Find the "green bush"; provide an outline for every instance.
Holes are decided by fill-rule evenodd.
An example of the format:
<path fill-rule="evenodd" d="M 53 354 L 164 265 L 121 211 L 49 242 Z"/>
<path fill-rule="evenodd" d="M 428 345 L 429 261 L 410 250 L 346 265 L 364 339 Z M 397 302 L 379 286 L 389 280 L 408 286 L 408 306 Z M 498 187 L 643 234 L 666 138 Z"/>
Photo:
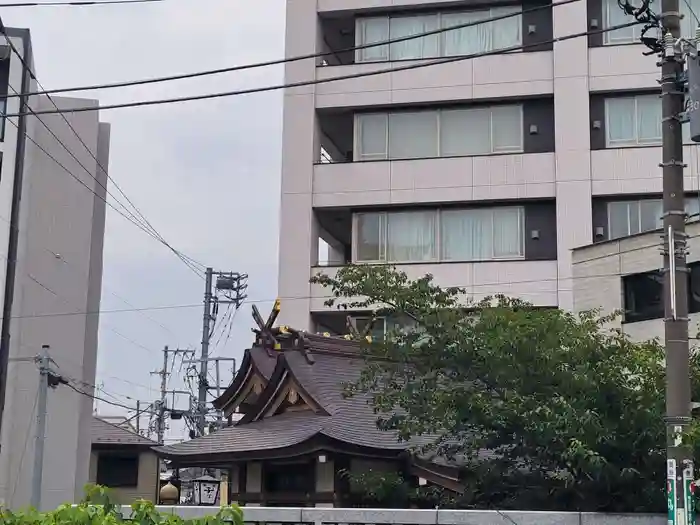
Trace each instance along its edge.
<path fill-rule="evenodd" d="M 130 516 L 125 516 L 121 511 L 121 507 L 111 503 L 108 490 L 102 487 L 91 486 L 86 489 L 86 497 L 79 505 L 66 504 L 51 512 L 41 512 L 31 509 L 19 512 L 12 512 L 6 509 L 0 509 L 0 525 L 117 525 L 123 523 L 127 525 L 220 525 L 224 523 L 231 523 L 235 525 L 243 525 L 243 515 L 241 509 L 236 506 L 221 507 L 215 515 L 189 519 L 184 519 L 176 515 L 160 513 L 151 502 L 144 500 L 138 500 L 131 505 L 132 512 Z"/>

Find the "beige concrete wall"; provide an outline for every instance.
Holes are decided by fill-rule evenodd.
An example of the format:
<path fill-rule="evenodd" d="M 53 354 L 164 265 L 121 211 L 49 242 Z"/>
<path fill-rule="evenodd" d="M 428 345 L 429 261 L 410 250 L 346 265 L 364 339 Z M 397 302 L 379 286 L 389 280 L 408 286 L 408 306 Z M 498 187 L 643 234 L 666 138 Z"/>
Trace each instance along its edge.
<path fill-rule="evenodd" d="M 100 124 L 98 111 L 65 115 L 90 151 L 86 149 L 60 115 L 43 115 L 42 120 L 76 157 L 76 162 L 37 119 L 29 119 L 28 127 L 31 138 L 75 175 L 80 183 L 62 169 L 33 143 L 27 143 L 22 185 L 17 262 L 10 329 L 10 362 L 2 426 L 0 464 L 0 498 L 9 508 L 22 508 L 29 504 L 31 488 L 31 466 L 34 456 L 33 441 L 36 399 L 39 377 L 34 363 L 22 359 L 35 357 L 45 343 L 50 345 L 50 354 L 63 375 L 85 385 L 94 385 L 99 315 L 77 316 L 55 314 L 99 310 L 102 267 L 102 245 L 105 211 L 104 194 L 105 174 L 98 170 L 93 155 L 98 157 L 105 167 L 108 163 L 108 127 Z M 66 388 L 51 390 L 48 398 L 45 455 L 41 506 L 44 511 L 79 499 L 87 482 L 93 400 Z M 57 97 L 53 99 L 60 108 L 97 106 L 97 101 Z M 44 97 L 33 97 L 30 103 L 34 110 L 53 110 L 53 105 Z M 90 395 L 90 387 L 82 387 Z"/>
<path fill-rule="evenodd" d="M 135 487 L 113 488 L 110 489 L 113 500 L 116 503 L 124 505 L 130 505 L 136 500 L 143 499 L 155 502 L 159 481 L 159 464 L 157 456 L 151 452 L 142 452 L 139 457 L 139 462 L 138 485 Z M 99 452 L 93 451 L 90 457 L 89 479 L 91 483 L 95 483 L 97 478 L 97 469 Z"/>
<path fill-rule="evenodd" d="M 604 314 L 620 310 L 624 307 L 622 276 L 650 271 L 661 268 L 664 264 L 659 249 L 662 242 L 658 231 L 592 245 L 572 251 L 572 266 L 574 286 L 574 311 L 582 311 L 600 308 Z M 645 340 L 657 337 L 663 337 L 663 319 L 659 319 L 623 324 L 619 318 L 612 326 L 619 328 L 636 340 Z M 688 240 L 688 254 L 687 259 L 688 263 L 700 261 L 700 223 L 692 223 L 687 226 Z M 690 334 L 695 335 L 700 329 L 700 314 L 690 314 Z"/>

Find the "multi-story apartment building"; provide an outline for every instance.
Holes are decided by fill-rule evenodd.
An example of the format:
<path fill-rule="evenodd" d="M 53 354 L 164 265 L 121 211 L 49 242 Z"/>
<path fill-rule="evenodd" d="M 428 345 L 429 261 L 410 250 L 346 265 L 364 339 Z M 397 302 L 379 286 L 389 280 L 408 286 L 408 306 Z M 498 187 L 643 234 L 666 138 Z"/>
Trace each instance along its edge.
<path fill-rule="evenodd" d="M 573 308 L 572 248 L 657 228 L 660 220 L 661 175 L 659 73 L 654 56 L 644 56 L 638 28 L 620 29 L 552 43 L 556 38 L 629 22 L 614 0 L 586 0 L 560 5 L 543 0 L 316 0 L 287 0 L 287 57 L 340 50 L 520 11 L 518 16 L 412 40 L 287 63 L 286 80 L 290 83 L 315 79 L 322 83 L 289 89 L 285 92 L 279 287 L 285 322 L 304 329 L 342 331 L 342 315 L 323 306 L 327 290 L 308 284 L 311 275 L 353 262 L 392 262 L 412 277 L 432 273 L 439 284 L 464 286 L 474 298 L 496 293 L 518 296 L 537 305 Z M 696 147 L 686 145 L 686 189 L 691 213 L 695 213 L 700 163 Z M 401 70 L 404 65 L 446 57 L 455 57 L 522 44 L 522 51 Z M 319 267 L 318 238 L 329 244 L 329 266 Z M 331 78 L 378 71 L 385 73 L 327 82 Z M 684 35 L 694 35 L 691 15 L 683 20 Z"/>
<path fill-rule="evenodd" d="M 31 358 L 40 352 L 42 345 L 50 345 L 50 354 L 62 374 L 72 379 L 78 388 L 89 393 L 95 382 L 98 315 L 84 313 L 99 311 L 101 288 L 106 175 L 98 166 L 108 167 L 109 125 L 101 123 L 96 111 L 66 114 L 68 120 L 89 150 L 80 141 L 60 115 L 0 118 L 0 289 L 0 302 L 3 306 L 0 353 L 0 388 L 3 411 L 0 433 L 0 504 L 15 508 L 29 505 L 39 378 L 38 368 Z M 48 401 L 42 506 L 46 508 L 73 501 L 81 494 L 89 473 L 93 400 L 66 387 L 50 390 Z M 0 108 L 9 115 L 26 111 L 25 103 L 35 111 L 53 109 L 53 105 L 45 96 L 13 97 L 14 92 L 27 93 L 38 89 L 19 59 L 0 37 Z M 12 42 L 29 66 L 33 68 L 29 30 L 7 29 Z M 54 97 L 56 104 L 61 108 L 98 105 L 96 101 Z"/>

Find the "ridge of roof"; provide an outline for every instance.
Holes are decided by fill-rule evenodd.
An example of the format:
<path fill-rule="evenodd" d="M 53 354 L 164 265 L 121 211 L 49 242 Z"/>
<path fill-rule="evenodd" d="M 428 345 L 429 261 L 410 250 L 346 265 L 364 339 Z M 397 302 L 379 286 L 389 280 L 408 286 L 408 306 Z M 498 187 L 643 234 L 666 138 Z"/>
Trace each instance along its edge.
<path fill-rule="evenodd" d="M 300 352 L 291 350 L 284 352 L 280 352 L 276 359 L 276 367 L 264 390 L 260 395 L 252 411 L 245 415 L 237 424 L 240 425 L 259 420 L 270 405 L 283 389 L 286 382 L 291 380 L 295 382 L 295 386 L 299 389 L 302 396 L 311 401 L 311 405 L 315 405 L 315 412 L 319 412 L 324 415 L 328 414 L 318 396 L 314 391 L 313 384 L 307 382 L 304 377 L 297 374 L 293 365 L 295 360 L 292 355 L 301 357 Z M 314 362 L 309 363 L 307 359 L 303 360 L 311 366 Z"/>
<path fill-rule="evenodd" d="M 93 445 L 135 445 L 150 446 L 157 445 L 158 443 L 135 432 L 105 420 L 97 416 L 93 416 L 91 427 L 91 441 Z"/>
<path fill-rule="evenodd" d="M 280 326 L 272 329 L 271 331 L 277 339 L 281 341 L 279 350 L 272 348 L 267 344 L 257 344 L 245 350 L 243 361 L 231 382 L 221 395 L 212 402 L 213 406 L 218 409 L 223 409 L 231 403 L 245 386 L 251 370 L 256 372 L 268 385 L 278 364 L 278 357 L 291 352 L 304 354 L 307 360 L 313 360 L 315 353 L 328 353 L 340 357 L 351 357 L 359 355 L 361 350 L 359 342 L 342 336 L 335 336 L 328 334 L 317 334 L 308 332 L 292 330 L 285 326 Z M 256 335 L 256 342 L 261 341 L 260 337 Z"/>

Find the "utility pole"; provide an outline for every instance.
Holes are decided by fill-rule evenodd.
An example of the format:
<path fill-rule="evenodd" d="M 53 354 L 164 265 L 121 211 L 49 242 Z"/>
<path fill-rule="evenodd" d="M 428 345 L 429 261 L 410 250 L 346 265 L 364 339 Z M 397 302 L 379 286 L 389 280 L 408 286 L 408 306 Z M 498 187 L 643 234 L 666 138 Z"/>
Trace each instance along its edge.
<path fill-rule="evenodd" d="M 49 349 L 49 345 L 43 345 L 40 355 L 36 357 L 39 368 L 39 378 L 36 421 L 35 436 L 35 443 L 30 506 L 37 510 L 41 510 L 41 503 L 43 476 L 44 449 L 46 429 L 47 407 L 47 402 L 49 383 L 50 366 Z"/>
<path fill-rule="evenodd" d="M 158 408 L 158 416 L 157 435 L 158 443 L 163 443 L 165 434 L 165 407 L 166 400 L 165 398 L 166 394 L 168 370 L 168 356 L 169 350 L 167 345 L 165 345 L 163 353 L 163 367 L 161 375 L 161 396 Z"/>
<path fill-rule="evenodd" d="M 201 356 L 200 354 L 199 367 L 196 426 L 198 437 L 205 434 L 207 409 L 206 410 L 207 394 L 210 389 L 208 378 L 208 370 L 209 362 L 216 360 L 209 357 L 209 347 L 212 334 L 212 323 L 216 318 L 219 304 L 233 304 L 237 310 L 248 296 L 244 293 L 247 288 L 246 282 L 249 275 L 232 272 L 214 271 L 212 267 L 207 267 L 205 275 L 204 307 L 202 329 Z M 218 295 L 219 291 L 225 298 L 220 299 Z M 219 360 L 231 360 L 227 358 L 215 358 Z M 214 276 L 218 276 L 214 284 Z"/>
<path fill-rule="evenodd" d="M 663 251 L 664 267 L 666 388 L 667 476 L 668 518 L 669 525 L 694 525 L 693 496 L 689 494 L 694 472 L 692 450 L 683 444 L 683 435 L 691 421 L 691 391 L 689 371 L 688 311 L 688 271 L 686 263 L 687 236 L 685 230 L 684 165 L 681 120 L 684 109 L 684 59 L 681 45 L 679 0 L 662 0 L 659 15 L 663 48 L 661 55 L 662 147 L 662 168 L 664 247 Z"/>
<path fill-rule="evenodd" d="M 156 431 L 158 442 L 163 444 L 166 430 L 165 415 L 167 407 L 167 380 L 170 373 L 168 370 L 169 360 L 171 353 L 174 361 L 178 354 L 183 354 L 185 357 L 194 354 L 194 350 L 184 349 L 169 349 L 169 345 L 165 345 L 163 351 L 163 366 L 161 370 L 151 372 L 150 374 L 159 375 L 161 380 L 160 385 L 160 400 L 153 404 L 157 407 L 156 414 Z"/>
<path fill-rule="evenodd" d="M 208 386 L 207 380 L 209 351 L 209 343 L 211 336 L 212 304 L 212 290 L 213 268 L 207 266 L 206 270 L 205 281 L 204 306 L 202 335 L 201 350 L 201 356 L 198 395 L 197 401 L 198 405 L 197 432 L 200 437 L 204 435 L 206 419 L 206 405 Z"/>

